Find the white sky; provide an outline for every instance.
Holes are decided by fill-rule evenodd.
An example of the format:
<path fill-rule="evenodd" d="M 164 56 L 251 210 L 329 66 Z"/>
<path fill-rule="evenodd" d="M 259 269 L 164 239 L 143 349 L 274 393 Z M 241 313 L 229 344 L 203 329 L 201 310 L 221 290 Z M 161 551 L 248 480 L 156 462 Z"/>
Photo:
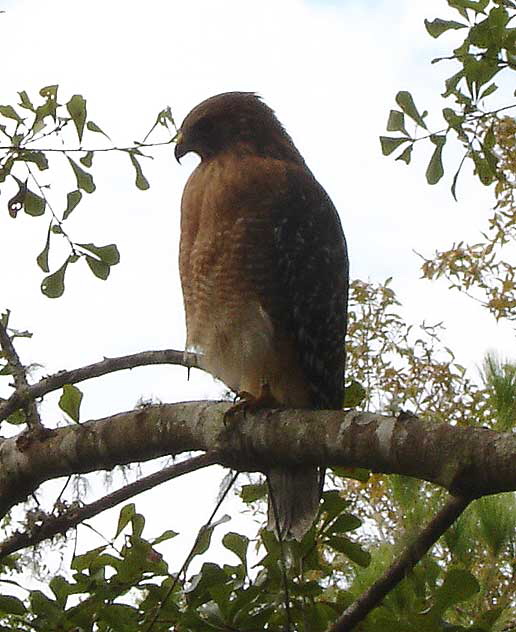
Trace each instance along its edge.
<path fill-rule="evenodd" d="M 430 58 L 449 53 L 452 36 L 431 41 L 424 28 L 422 19 L 449 16 L 443 0 L 394 2 L 271 0 L 250 3 L 240 0 L 125 1 L 0 0 L 0 30 L 4 51 L 1 104 L 14 104 L 20 89 L 35 97 L 40 87 L 58 82 L 62 103 L 77 92 L 88 100 L 88 116 L 108 132 L 117 144 L 125 145 L 142 138 L 163 106 L 170 105 L 177 123 L 203 98 L 228 90 L 255 90 L 272 106 L 339 210 L 349 244 L 352 277 L 381 282 L 391 275 L 408 321 L 446 322 L 445 342 L 456 352 L 458 362 L 473 367 L 480 363 L 486 350 L 493 348 L 508 356 L 513 355 L 513 331 L 506 325 L 498 323 L 471 300 L 448 291 L 445 284 L 420 281 L 419 262 L 413 250 L 426 254 L 450 246 L 453 240 L 475 240 L 493 204 L 489 193 L 467 174 L 460 179 L 458 204 L 449 193 L 450 180 L 460 156 L 445 148 L 445 162 L 450 174 L 436 187 L 427 186 L 424 173 L 432 149 L 425 145 L 416 148 L 414 162 L 408 167 L 381 155 L 379 141 L 397 90 L 410 89 L 420 110 L 430 109 L 430 129 L 441 129 L 440 98 L 443 78 L 453 73 L 451 66 L 429 65 Z M 66 292 L 60 300 L 49 300 L 39 292 L 42 275 L 34 262 L 46 239 L 47 218 L 32 218 L 21 213 L 14 222 L 7 214 L 8 190 L 0 197 L 0 307 L 12 309 L 12 325 L 35 332 L 32 340 L 19 345 L 24 362 L 40 362 L 47 373 L 141 350 L 184 346 L 183 304 L 178 283 L 177 258 L 180 194 L 196 159 L 191 155 L 178 166 L 170 148 L 154 152 L 155 160 L 142 163 L 152 189 L 142 193 L 133 186 L 134 175 L 128 157 L 105 155 L 94 158 L 95 192 L 76 209 L 66 226 L 77 242 L 118 243 L 123 258 L 106 283 L 96 279 L 81 261 L 68 271 Z M 194 371 L 189 383 L 184 369 L 157 366 L 107 377 L 84 387 L 83 420 L 133 408 L 140 396 L 170 401 L 216 397 L 222 390 L 210 377 Z M 146 512 L 152 535 L 168 528 L 185 531 L 198 527 L 209 512 L 221 477 L 196 474 L 137 500 L 138 507 Z M 50 198 L 56 210 L 63 209 L 66 192 L 75 188 L 73 177 L 58 167 L 40 175 L 41 183 L 51 182 Z M 52 270 L 60 266 L 65 252 L 57 248 L 51 259 Z M 102 144 L 95 134 L 82 143 L 89 148 Z M 111 525 L 112 518 L 102 517 L 96 525 Z M 238 530 L 241 524 L 232 522 L 228 528 Z M 170 505 L 170 515 L 163 511 L 163 503 Z M 200 501 L 192 503 L 192 489 Z"/>

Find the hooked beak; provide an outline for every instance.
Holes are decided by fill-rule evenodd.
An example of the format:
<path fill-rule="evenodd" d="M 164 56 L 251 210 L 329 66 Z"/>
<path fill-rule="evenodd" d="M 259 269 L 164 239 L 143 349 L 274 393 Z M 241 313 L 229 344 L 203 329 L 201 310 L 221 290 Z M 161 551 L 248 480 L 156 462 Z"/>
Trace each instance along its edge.
<path fill-rule="evenodd" d="M 179 164 L 181 159 L 189 151 L 187 147 L 184 143 L 183 135 L 181 130 L 178 131 L 176 143 L 174 150 L 174 154 L 176 159 Z"/>

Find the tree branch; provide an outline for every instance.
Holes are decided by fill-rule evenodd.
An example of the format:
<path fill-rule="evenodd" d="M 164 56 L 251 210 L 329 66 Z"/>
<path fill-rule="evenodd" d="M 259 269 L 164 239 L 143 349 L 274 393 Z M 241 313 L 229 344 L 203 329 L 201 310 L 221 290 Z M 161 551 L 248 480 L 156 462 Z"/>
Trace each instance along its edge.
<path fill-rule="evenodd" d="M 471 498 L 459 496 L 450 498 L 440 511 L 417 535 L 413 541 L 402 552 L 398 558 L 385 573 L 348 607 L 328 632 L 349 632 L 373 610 L 383 599 L 408 573 L 421 559 L 442 535 L 455 521 L 471 502 Z"/>
<path fill-rule="evenodd" d="M 0 543 L 0 559 L 21 549 L 35 545 L 58 534 L 64 534 L 67 530 L 76 526 L 80 523 L 142 492 L 150 489 L 164 482 L 213 464 L 217 463 L 217 454 L 207 453 L 172 465 L 129 484 L 103 497 L 96 501 L 81 507 L 75 507 L 57 516 L 48 516 L 42 524 L 23 532 L 17 532 L 7 539 Z"/>
<path fill-rule="evenodd" d="M 0 319 L 0 346 L 11 370 L 13 377 L 16 391 L 25 391 L 28 387 L 28 383 L 26 374 L 26 370 L 21 361 L 17 353 L 7 330 L 7 326 L 3 324 Z M 23 401 L 28 426 L 33 430 L 41 431 L 43 428 L 37 407 L 33 399 L 28 401 L 28 399 Z"/>
<path fill-rule="evenodd" d="M 44 481 L 73 474 L 112 468 L 119 465 L 190 451 L 218 452 L 218 463 L 242 471 L 264 471 L 280 462 L 289 465 L 366 467 L 378 472 L 403 474 L 436 483 L 456 495 L 472 497 L 516 489 L 516 436 L 484 429 L 433 424 L 411 417 L 398 419 L 388 416 L 343 411 L 265 410 L 237 418 L 229 425 L 223 417 L 232 404 L 201 401 L 149 406 L 102 419 L 51 430 L 45 436 L 37 437 L 24 433 L 0 442 L 0 517 L 18 502 L 22 501 Z"/>
<path fill-rule="evenodd" d="M 163 364 L 180 365 L 190 368 L 199 368 L 198 359 L 196 354 L 183 351 L 171 350 L 160 350 L 156 351 L 149 351 L 113 358 L 106 358 L 102 361 L 72 370 L 59 372 L 47 377 L 32 385 L 16 383 L 16 391 L 6 400 L 0 403 L 0 420 L 5 419 L 16 410 L 20 408 L 27 402 L 36 399 L 61 388 L 66 384 L 73 384 L 118 371 L 142 366 Z"/>

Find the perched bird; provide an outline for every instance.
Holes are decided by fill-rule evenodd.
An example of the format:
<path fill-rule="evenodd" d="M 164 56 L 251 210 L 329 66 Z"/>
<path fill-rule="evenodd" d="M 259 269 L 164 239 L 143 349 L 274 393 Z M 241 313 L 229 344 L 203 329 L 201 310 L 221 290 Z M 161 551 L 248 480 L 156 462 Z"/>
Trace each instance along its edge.
<path fill-rule="evenodd" d="M 190 151 L 198 154 L 201 160 L 186 183 L 181 202 L 181 233 L 179 261 L 187 324 L 187 349 L 199 353 L 201 366 L 235 391 L 270 406 L 271 397 L 280 406 L 295 408 L 338 409 L 343 405 L 348 278 L 347 248 L 339 217 L 329 197 L 308 168 L 304 160 L 272 110 L 253 92 L 230 92 L 208 98 L 193 109 L 182 122 L 174 152 L 178 160 Z M 269 487 L 269 526 L 280 536 L 301 539 L 316 519 L 322 488 L 322 472 L 316 468 L 277 466 L 267 472 Z"/>

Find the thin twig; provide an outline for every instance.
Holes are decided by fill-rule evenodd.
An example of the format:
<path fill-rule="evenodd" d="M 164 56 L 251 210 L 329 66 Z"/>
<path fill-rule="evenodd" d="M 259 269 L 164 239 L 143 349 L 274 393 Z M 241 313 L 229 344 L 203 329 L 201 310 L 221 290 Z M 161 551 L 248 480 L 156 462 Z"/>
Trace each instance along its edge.
<path fill-rule="evenodd" d="M 13 376 L 15 388 L 15 395 L 26 391 L 29 386 L 27 381 L 26 370 L 21 361 L 16 351 L 6 326 L 0 320 L 0 346 L 11 370 Z M 33 430 L 42 430 L 43 428 L 34 398 L 23 400 L 28 426 Z"/>
<path fill-rule="evenodd" d="M 207 522 L 200 528 L 196 538 L 187 556 L 180 569 L 175 576 L 172 584 L 162 601 L 158 605 L 155 614 L 150 622 L 149 626 L 145 630 L 145 632 L 150 632 L 157 621 L 161 610 L 172 594 L 180 579 L 185 573 L 190 563 L 194 556 L 194 552 L 201 537 L 210 526 L 215 516 L 230 490 L 233 486 L 240 472 L 235 472 L 226 488 L 219 498 Z"/>
<path fill-rule="evenodd" d="M 377 581 L 349 606 L 328 632 L 349 632 L 370 613 L 399 582 L 406 577 L 410 570 L 414 567 L 441 536 L 456 520 L 471 502 L 472 498 L 461 496 L 455 496 L 450 498 L 436 516 L 417 535 L 412 543 L 408 545 L 398 558 Z"/>
<path fill-rule="evenodd" d="M 113 358 L 106 358 L 102 361 L 72 370 L 59 372 L 47 377 L 32 385 L 25 384 L 23 388 L 19 388 L 6 400 L 0 403 L 0 420 L 5 419 L 16 410 L 24 406 L 26 402 L 34 400 L 61 388 L 66 384 L 72 384 L 122 370 L 134 368 L 141 366 L 165 364 L 178 365 L 195 368 L 199 368 L 198 359 L 196 354 L 175 350 L 158 350 L 156 351 L 149 351 Z"/>
<path fill-rule="evenodd" d="M 285 604 L 285 613 L 286 617 L 285 626 L 285 632 L 291 632 L 292 624 L 290 606 L 290 597 L 288 585 L 286 558 L 284 546 L 284 542 L 281 531 L 279 521 L 279 514 L 271 483 L 268 477 L 266 478 L 269 497 L 271 504 L 277 532 L 277 537 L 280 549 L 280 556 L 281 572 L 284 592 Z"/>
<path fill-rule="evenodd" d="M 33 170 L 28 162 L 26 162 L 25 165 L 27 169 L 30 176 L 38 189 L 41 196 L 45 202 L 46 205 L 49 209 L 54 221 L 59 227 L 61 230 L 61 234 L 65 237 L 69 244 L 71 251 L 73 255 L 77 255 L 76 249 L 74 244 L 67 233 L 63 228 L 63 222 L 59 218 L 55 212 L 50 202 L 38 180 L 35 175 Z"/>
<path fill-rule="evenodd" d="M 109 152 L 118 151 L 123 152 L 138 150 L 136 149 L 159 147 L 169 145 L 176 141 L 175 137 L 168 140 L 154 143 L 137 143 L 131 146 L 122 147 L 86 148 L 42 148 L 36 147 L 28 149 L 28 151 L 37 151 L 45 153 L 50 152 L 56 153 L 79 152 L 83 153 L 90 152 L 96 153 L 99 152 Z M 0 146 L 0 150 L 15 151 L 17 152 L 22 151 L 27 148 L 20 146 L 16 146 L 10 145 L 8 146 Z"/>
<path fill-rule="evenodd" d="M 25 532 L 18 532 L 0 543 L 0 559 L 18 550 L 35 545 L 58 534 L 64 534 L 67 530 L 92 517 L 138 494 L 148 490 L 164 482 L 196 470 L 215 464 L 219 458 L 216 453 L 205 453 L 165 468 L 127 485 L 87 505 L 72 509 L 58 516 L 50 516 L 40 525 Z"/>

